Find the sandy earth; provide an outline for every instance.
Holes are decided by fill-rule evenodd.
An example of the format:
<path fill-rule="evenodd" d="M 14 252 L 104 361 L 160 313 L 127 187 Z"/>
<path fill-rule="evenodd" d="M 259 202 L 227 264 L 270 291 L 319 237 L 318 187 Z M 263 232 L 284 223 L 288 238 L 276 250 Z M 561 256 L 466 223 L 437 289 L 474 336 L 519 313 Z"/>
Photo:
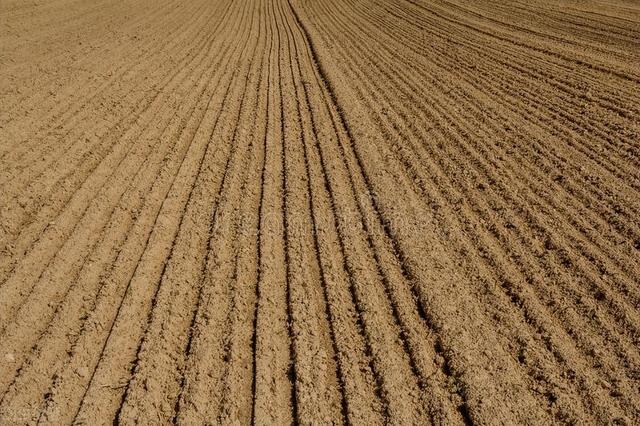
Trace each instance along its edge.
<path fill-rule="evenodd" d="M 539 1 L 455 0 L 1 0 L 0 5 L 0 424 L 387 424 L 640 424 L 640 4 L 630 0 Z"/>

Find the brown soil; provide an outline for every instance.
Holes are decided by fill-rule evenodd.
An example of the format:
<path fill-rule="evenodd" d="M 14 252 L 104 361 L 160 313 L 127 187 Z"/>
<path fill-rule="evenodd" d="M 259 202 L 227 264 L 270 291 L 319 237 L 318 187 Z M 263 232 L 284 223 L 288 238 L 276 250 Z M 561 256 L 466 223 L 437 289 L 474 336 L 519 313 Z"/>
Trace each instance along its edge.
<path fill-rule="evenodd" d="M 0 4 L 0 424 L 238 424 L 516 424 L 640 424 L 640 6 L 635 1 L 359 0 L 122 0 L 3 0 Z"/>

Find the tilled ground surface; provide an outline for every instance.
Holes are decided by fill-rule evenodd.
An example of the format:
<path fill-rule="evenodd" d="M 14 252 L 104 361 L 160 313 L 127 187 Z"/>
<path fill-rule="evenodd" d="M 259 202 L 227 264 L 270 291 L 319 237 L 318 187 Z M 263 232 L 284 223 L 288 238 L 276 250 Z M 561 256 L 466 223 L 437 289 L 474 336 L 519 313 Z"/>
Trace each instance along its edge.
<path fill-rule="evenodd" d="M 226 423 L 479 424 L 639 424 L 640 420 L 640 4 L 630 0 L 545 1 L 381 0 L 39 0 L 2 0 L 0 10 L 0 424 Z"/>

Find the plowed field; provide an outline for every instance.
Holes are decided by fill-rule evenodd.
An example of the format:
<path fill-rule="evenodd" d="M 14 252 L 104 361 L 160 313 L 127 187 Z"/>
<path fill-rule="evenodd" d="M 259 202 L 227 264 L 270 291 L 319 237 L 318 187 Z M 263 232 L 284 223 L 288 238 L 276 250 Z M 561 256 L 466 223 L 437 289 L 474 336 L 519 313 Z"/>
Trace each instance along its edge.
<path fill-rule="evenodd" d="M 477 0 L 1 0 L 0 5 L 0 424 L 429 424 L 640 424 L 640 4 L 632 0 Z"/>

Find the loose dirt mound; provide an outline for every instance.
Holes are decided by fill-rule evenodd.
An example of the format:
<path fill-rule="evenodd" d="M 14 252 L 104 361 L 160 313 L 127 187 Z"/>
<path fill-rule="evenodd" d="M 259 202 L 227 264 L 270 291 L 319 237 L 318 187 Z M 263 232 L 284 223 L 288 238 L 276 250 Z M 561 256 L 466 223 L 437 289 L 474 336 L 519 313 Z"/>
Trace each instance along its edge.
<path fill-rule="evenodd" d="M 640 5 L 628 0 L 542 2 L 435 0 L 160 0 L 50 0 L 35 2 L 4 0 L 0 12 L 0 424 L 137 423 L 384 424 L 640 423 Z"/>

